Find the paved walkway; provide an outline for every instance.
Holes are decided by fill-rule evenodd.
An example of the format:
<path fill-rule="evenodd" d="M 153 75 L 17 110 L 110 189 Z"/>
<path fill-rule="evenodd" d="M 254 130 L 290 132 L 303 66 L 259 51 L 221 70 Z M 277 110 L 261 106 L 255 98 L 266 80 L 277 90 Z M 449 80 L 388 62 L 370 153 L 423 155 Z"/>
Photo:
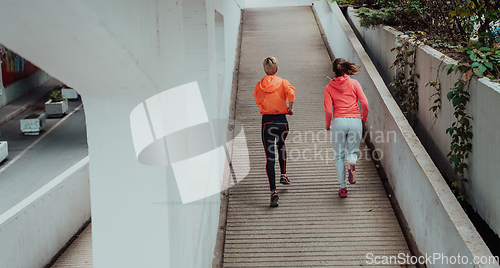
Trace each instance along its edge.
<path fill-rule="evenodd" d="M 324 129 L 323 94 L 324 87 L 329 81 L 326 76 L 331 76 L 331 63 L 310 7 L 245 9 L 236 118 L 244 125 L 250 151 L 251 169 L 249 176 L 236 186 L 230 189 L 223 267 L 351 267 L 368 266 L 366 256 L 369 252 L 379 256 L 396 256 L 400 253 L 409 254 L 407 245 L 373 163 L 361 143 L 360 159 L 357 166 L 358 182 L 349 188 L 349 197 L 341 200 L 337 194 L 338 186 L 329 134 Z M 280 207 L 269 208 L 269 189 L 264 167 L 265 157 L 260 138 L 260 115 L 253 99 L 254 85 L 263 77 L 262 60 L 271 55 L 279 59 L 279 76 L 286 78 L 296 87 L 295 115 L 289 117 L 291 132 L 287 140 L 288 160 L 287 171 L 293 184 L 284 186 L 277 183 L 280 196 Z M 91 236 L 89 227 L 58 260 L 53 267 L 91 267 Z M 394 264 L 387 267 L 400 267 Z"/>
<path fill-rule="evenodd" d="M 76 239 L 71 245 L 57 260 L 50 268 L 68 268 L 72 267 L 77 268 L 93 268 L 92 251 L 92 229 L 90 224 Z"/>
<path fill-rule="evenodd" d="M 400 253 L 410 253 L 373 162 L 362 152 L 357 166 L 358 182 L 349 188 L 349 198 L 341 199 L 337 193 L 339 186 L 337 182 L 330 139 L 324 128 L 323 93 L 324 87 L 329 81 L 326 76 L 331 76 L 331 62 L 310 7 L 245 9 L 244 20 L 236 119 L 243 123 L 248 141 L 252 166 L 249 176 L 236 186 L 230 189 L 223 267 L 343 267 L 367 265 L 366 253 L 396 257 Z M 267 56 L 276 56 L 279 62 L 278 76 L 288 79 L 296 88 L 296 99 L 293 116 L 288 116 L 291 132 L 287 139 L 288 164 L 287 171 L 292 185 L 277 185 L 280 196 L 279 208 L 269 208 L 270 195 L 265 170 L 265 156 L 261 141 L 260 126 L 261 117 L 253 98 L 254 85 L 263 77 L 262 60 Z M 365 148 L 365 144 L 361 144 L 361 149 Z"/>

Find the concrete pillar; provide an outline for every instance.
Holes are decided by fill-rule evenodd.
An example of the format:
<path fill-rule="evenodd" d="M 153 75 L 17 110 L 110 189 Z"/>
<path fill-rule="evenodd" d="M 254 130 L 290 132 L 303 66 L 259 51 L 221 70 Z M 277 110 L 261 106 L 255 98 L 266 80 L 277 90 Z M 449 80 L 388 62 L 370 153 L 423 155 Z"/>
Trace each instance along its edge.
<path fill-rule="evenodd" d="M 218 86 L 217 47 L 220 37 L 216 30 L 222 15 L 216 17 L 214 5 L 231 14 L 231 48 L 227 46 L 225 54 L 234 55 L 240 10 L 234 1 L 191 0 L 187 1 L 135 0 L 125 2 L 120 0 L 100 1 L 96 0 L 48 1 L 27 0 L 23 1 L 5 0 L 0 11 L 0 41 L 56 78 L 77 90 L 82 97 L 85 109 L 89 150 L 93 230 L 93 249 L 94 267 L 207 267 L 212 260 L 218 221 L 220 197 L 215 195 L 193 203 L 183 205 L 170 167 L 151 167 L 140 164 L 135 155 L 130 126 L 130 114 L 133 108 L 148 98 L 166 90 L 193 81 L 198 81 L 209 118 L 216 118 L 220 110 L 228 110 L 228 100 L 219 100 L 230 96 L 230 83 L 225 79 L 223 94 Z M 226 62 L 225 70 L 232 70 L 234 61 Z M 218 107 L 218 103 L 224 103 L 226 107 Z"/>
<path fill-rule="evenodd" d="M 224 91 L 225 71 L 225 51 L 224 18 L 222 14 L 215 10 L 215 40 L 216 54 L 217 76 L 217 96 L 222 96 Z M 221 104 L 222 98 L 219 98 L 219 102 L 217 104 L 218 114 L 220 114 Z"/>

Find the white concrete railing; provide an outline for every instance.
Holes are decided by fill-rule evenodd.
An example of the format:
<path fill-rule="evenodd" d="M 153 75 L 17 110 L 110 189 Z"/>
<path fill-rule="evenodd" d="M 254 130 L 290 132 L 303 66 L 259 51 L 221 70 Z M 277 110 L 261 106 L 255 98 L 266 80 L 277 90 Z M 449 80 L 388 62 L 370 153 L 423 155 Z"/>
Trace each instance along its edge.
<path fill-rule="evenodd" d="M 374 147 L 384 153 L 380 159 L 419 250 L 423 254 L 429 254 L 438 253 L 444 256 L 467 256 L 468 260 L 472 262 L 476 256 L 491 256 L 491 253 L 460 206 L 440 173 L 432 161 L 394 100 L 384 82 L 336 3 L 329 3 L 325 0 L 314 3 L 314 8 L 324 29 L 326 37 L 335 56 L 344 58 L 360 65 L 364 72 L 356 77 L 363 87 L 365 93 L 370 102 L 370 114 L 366 125 L 371 132 L 380 131 L 384 133 L 391 133 L 391 139 L 383 142 L 374 141 Z M 439 263 L 427 263 L 427 267 L 453 267 L 453 264 Z M 474 265 L 474 267 L 498 267 L 494 265 Z"/>
<path fill-rule="evenodd" d="M 37 191 L 9 210 L 0 215 L 0 267 L 18 268 L 35 267 L 45 267 L 52 259 L 90 218 L 90 195 L 89 174 L 88 170 L 89 158 L 86 157 Z"/>
<path fill-rule="evenodd" d="M 495 138 L 500 131 L 500 124 L 496 124 L 500 111 L 497 106 L 500 101 L 500 84 L 492 82 L 485 78 L 479 79 L 475 77 L 468 88 L 471 96 L 467 112 L 473 119 L 471 123 L 473 135 L 472 143 L 473 147 L 468 162 L 469 168 L 467 177 L 469 181 L 466 185 L 469 201 L 481 216 L 496 233 L 500 235 L 500 195 L 496 194 L 496 190 L 500 188 L 500 182 L 497 178 L 500 173 L 500 165 L 491 164 L 500 162 L 500 155 L 498 151 L 500 147 L 500 139 Z M 446 95 L 458 79 L 461 74 L 452 73 L 447 76 L 447 70 L 442 70 L 443 65 L 457 63 L 453 59 L 446 57 L 438 51 L 426 45 L 420 45 L 416 51 L 416 72 L 420 74 L 418 82 L 419 105 L 418 118 L 419 122 L 415 131 L 440 170 L 445 172 L 448 177 L 452 177 L 452 169 L 446 156 L 450 149 L 451 138 L 445 131 L 455 120 L 451 103 L 447 100 Z M 397 54 L 390 50 L 395 46 L 397 36 L 403 34 L 388 26 L 379 26 L 368 29 L 361 27 L 353 9 L 349 9 L 348 15 L 357 30 L 365 42 L 367 51 L 387 83 L 395 74 L 395 70 L 390 68 Z M 429 110 L 434 104 L 431 95 L 436 92 L 434 88 L 424 85 L 430 81 L 435 81 L 438 76 L 441 84 L 442 98 L 441 109 L 436 119 Z"/>

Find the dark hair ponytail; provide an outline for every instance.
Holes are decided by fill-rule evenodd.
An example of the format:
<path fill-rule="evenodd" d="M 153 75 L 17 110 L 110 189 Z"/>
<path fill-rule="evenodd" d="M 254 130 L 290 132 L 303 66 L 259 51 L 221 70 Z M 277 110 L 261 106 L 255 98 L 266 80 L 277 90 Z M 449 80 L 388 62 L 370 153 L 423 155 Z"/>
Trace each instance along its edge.
<path fill-rule="evenodd" d="M 350 75 L 354 75 L 361 71 L 359 67 L 355 64 L 345 60 L 346 59 L 340 58 L 336 58 L 333 63 L 333 69 L 332 69 L 336 76 L 336 77 L 340 77 L 346 75 L 344 74 Z"/>

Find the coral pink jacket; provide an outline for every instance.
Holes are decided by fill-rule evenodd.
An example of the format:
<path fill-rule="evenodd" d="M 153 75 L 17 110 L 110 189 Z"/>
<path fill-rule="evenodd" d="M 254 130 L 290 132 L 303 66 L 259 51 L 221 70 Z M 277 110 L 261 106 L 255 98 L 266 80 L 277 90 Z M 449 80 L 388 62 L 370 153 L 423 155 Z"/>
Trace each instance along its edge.
<path fill-rule="evenodd" d="M 329 84 L 325 87 L 324 96 L 324 100 L 325 118 L 326 126 L 330 126 L 332 115 L 332 107 L 333 109 L 333 118 L 342 117 L 357 118 L 361 118 L 363 123 L 366 122 L 369 111 L 369 106 L 368 101 L 358 81 L 350 78 L 347 74 L 343 76 L 332 79 Z M 358 99 L 360 101 L 362 112 L 361 116 L 358 105 Z"/>

